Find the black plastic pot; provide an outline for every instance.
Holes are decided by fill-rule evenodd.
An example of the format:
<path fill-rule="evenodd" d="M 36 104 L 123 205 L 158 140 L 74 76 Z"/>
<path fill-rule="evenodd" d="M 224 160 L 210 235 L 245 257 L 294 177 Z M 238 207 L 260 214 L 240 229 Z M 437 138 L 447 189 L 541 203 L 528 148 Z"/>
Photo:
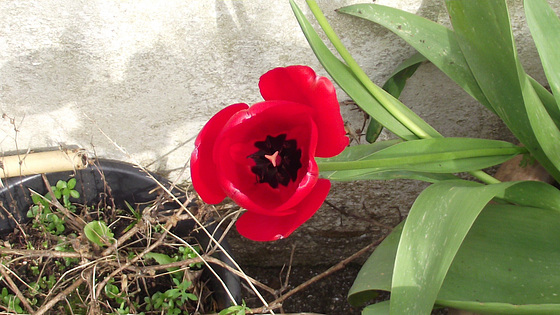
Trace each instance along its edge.
<path fill-rule="evenodd" d="M 80 200 L 75 202 L 90 205 L 96 205 L 104 199 L 114 201 L 116 207 L 125 207 L 125 200 L 136 209 L 136 205 L 153 201 L 157 196 L 158 184 L 144 172 L 131 164 L 118 161 L 103 159 L 98 159 L 85 169 L 74 171 L 47 173 L 46 177 L 51 185 L 55 185 L 58 180 L 67 180 L 71 177 L 75 177 L 77 181 L 76 189 L 80 194 Z M 17 226 L 14 219 L 21 223 L 28 220 L 26 215 L 32 203 L 29 188 L 45 196 L 48 191 L 40 174 L 21 177 L 15 177 L 2 180 L 3 185 L 0 189 L 0 236 L 10 232 Z M 238 277 L 226 269 L 218 266 L 213 266 L 214 270 L 224 282 L 237 301 L 241 300 L 240 281 Z M 179 222 L 173 232 L 182 237 L 193 236 L 204 247 L 208 245 L 210 241 L 205 233 L 191 233 L 196 224 L 191 220 Z M 220 308 L 231 306 L 231 301 L 219 281 L 208 272 L 209 286 Z M 169 189 L 184 203 L 185 197 L 176 189 L 171 189 L 171 184 L 167 179 L 154 174 L 150 174 Z M 230 261 L 223 252 L 217 251 L 216 257 L 231 265 Z M 179 207 L 176 203 L 170 202 L 165 204 L 165 209 L 175 209 Z M 221 237 L 221 231 L 209 226 L 217 240 Z M 229 252 L 228 242 L 222 241 L 221 245 Z"/>

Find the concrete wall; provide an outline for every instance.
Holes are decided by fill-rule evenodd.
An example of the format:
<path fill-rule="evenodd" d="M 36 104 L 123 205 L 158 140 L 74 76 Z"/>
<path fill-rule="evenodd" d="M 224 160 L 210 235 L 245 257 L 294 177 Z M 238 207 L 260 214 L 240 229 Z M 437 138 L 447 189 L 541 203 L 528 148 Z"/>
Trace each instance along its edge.
<path fill-rule="evenodd" d="M 227 0 L 151 1 L 0 1 L 0 152 L 49 146 L 78 145 L 100 156 L 138 162 L 160 172 L 168 173 L 175 179 L 188 160 L 196 134 L 213 113 L 230 104 L 240 102 L 252 103 L 260 100 L 257 84 L 260 75 L 274 67 L 305 63 L 325 75 L 302 34 L 287 1 Z M 512 139 L 501 123 L 431 65 L 424 65 L 410 82 L 401 99 L 446 136 L 467 136 L 500 139 Z M 359 62 L 376 83 L 381 84 L 399 62 L 412 54 L 413 50 L 391 33 L 373 24 L 334 12 L 336 8 L 365 0 L 319 0 L 319 4 L 338 33 Z M 396 207 L 405 212 L 424 185 L 414 182 L 393 181 L 335 185 L 329 200 L 338 207 L 367 216 Z M 317 216 L 295 234 L 308 239 L 299 242 L 305 248 L 337 244 L 340 256 L 371 239 L 371 226 L 325 206 Z M 521 1 L 510 1 L 512 19 L 521 57 L 528 71 L 543 83 L 544 77 L 524 19 Z M 442 0 L 377 0 L 376 3 L 397 7 L 449 25 Z M 361 117 L 346 105 L 344 112 L 352 127 L 361 128 Z M 284 242 L 280 251 L 290 250 L 293 239 Z M 311 18 L 304 1 L 297 1 L 301 8 Z M 262 252 L 265 248 L 260 245 L 252 249 Z M 316 261 L 328 261 L 328 254 Z M 559 3 L 554 1 L 555 9 L 560 12 Z M 340 91 L 340 101 L 348 98 Z M 122 147 L 129 155 L 122 153 L 118 147 Z M 184 174 L 179 181 L 189 180 Z"/>

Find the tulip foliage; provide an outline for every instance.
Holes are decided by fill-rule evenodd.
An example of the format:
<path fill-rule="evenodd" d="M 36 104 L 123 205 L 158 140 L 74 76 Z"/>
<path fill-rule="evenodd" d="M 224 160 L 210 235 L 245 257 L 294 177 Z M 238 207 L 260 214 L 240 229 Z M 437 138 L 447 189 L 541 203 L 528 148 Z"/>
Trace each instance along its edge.
<path fill-rule="evenodd" d="M 516 314 L 548 314 L 560 312 L 560 190 L 542 182 L 523 181 L 502 183 L 479 170 L 505 161 L 518 154 L 524 154 L 537 160 L 556 180 L 560 179 L 560 21 L 546 0 L 525 0 L 524 4 L 527 22 L 538 51 L 552 94 L 525 72 L 518 58 L 505 0 L 445 0 L 453 29 L 404 11 L 369 3 L 341 8 L 338 12 L 366 19 L 386 27 L 408 42 L 419 52 L 395 73 L 388 92 L 372 83 L 344 47 L 314 2 L 309 0 L 307 5 L 342 59 L 335 56 L 325 45 L 297 5 L 291 2 L 296 17 L 316 56 L 336 83 L 374 120 L 401 139 L 351 147 L 334 157 L 316 159 L 322 178 L 343 181 L 362 179 L 377 180 L 401 178 L 429 181 L 433 184 L 420 194 L 410 210 L 408 218 L 391 233 L 366 262 L 349 293 L 349 303 L 357 305 L 374 298 L 379 290 L 391 292 L 391 300 L 366 306 L 363 314 L 429 314 L 433 307 L 447 306 L 485 313 Z M 456 138 L 445 138 L 397 99 L 403 86 L 402 76 L 409 76 L 424 58 L 429 60 L 492 113 L 500 117 L 525 148 L 494 140 Z M 479 181 L 461 180 L 453 175 L 459 172 L 468 172 Z"/>

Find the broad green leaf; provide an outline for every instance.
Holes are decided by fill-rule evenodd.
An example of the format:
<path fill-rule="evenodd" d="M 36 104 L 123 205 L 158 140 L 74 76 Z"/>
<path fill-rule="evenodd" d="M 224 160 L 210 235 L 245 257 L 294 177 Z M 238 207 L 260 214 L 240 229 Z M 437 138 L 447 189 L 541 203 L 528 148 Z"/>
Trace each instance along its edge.
<path fill-rule="evenodd" d="M 67 188 L 72 190 L 73 189 L 74 189 L 77 183 L 77 182 L 76 178 L 72 178 L 68 180 L 67 184 Z"/>
<path fill-rule="evenodd" d="M 527 112 L 526 105 L 532 107 L 533 117 L 545 112 L 541 101 L 533 102 L 534 96 L 523 91 L 523 86 L 528 92 L 527 76 L 520 65 L 515 48 L 507 8 L 505 1 L 490 1 L 474 0 L 452 1 L 446 0 L 446 2 L 458 43 L 473 74 L 484 94 L 496 112 L 514 134 L 530 151 L 555 179 L 560 179 L 560 172 L 551 161 L 551 147 L 544 150 L 540 146 L 548 144 L 537 138 L 541 135 L 535 135 L 534 127 Z M 549 129 L 550 119 L 546 119 L 544 129 Z"/>
<path fill-rule="evenodd" d="M 76 199 L 80 197 L 80 193 L 78 191 L 74 190 L 70 190 L 69 192 L 70 196 Z"/>
<path fill-rule="evenodd" d="M 354 75 L 347 66 L 343 63 L 328 49 L 294 1 L 289 0 L 295 15 L 313 51 L 325 69 L 339 86 L 367 113 L 382 124 L 389 130 L 399 137 L 406 140 L 418 139 L 418 137 L 413 133 L 409 129 L 396 119 L 377 101 Z M 401 113 L 433 137 L 440 137 L 439 133 L 403 104 L 382 89 L 377 87 L 380 94 L 398 108 Z"/>
<path fill-rule="evenodd" d="M 88 240 L 102 247 L 110 244 L 114 242 L 114 235 L 110 228 L 102 221 L 92 221 L 84 226 L 84 233 Z"/>
<path fill-rule="evenodd" d="M 60 190 L 62 190 L 67 187 L 67 183 L 66 182 L 62 180 L 58 180 L 56 184 L 56 188 Z"/>
<path fill-rule="evenodd" d="M 552 277 L 551 283 L 560 283 L 560 274 L 554 271 L 559 264 L 560 248 L 556 245 L 560 230 L 556 228 L 560 223 L 559 205 L 553 202 L 558 199 L 560 192 L 556 191 L 551 201 L 541 203 L 545 208 L 489 205 L 477 219 L 482 208 L 495 195 L 516 195 L 524 190 L 529 193 L 543 188 L 546 184 L 535 182 L 512 182 L 483 186 L 472 182 L 458 181 L 449 181 L 432 185 L 422 193 L 413 206 L 401 236 L 399 227 L 377 248 L 361 270 L 349 294 L 349 301 L 354 303 L 363 301 L 372 296 L 372 290 L 385 290 L 392 286 L 392 311 L 396 313 L 428 314 L 437 298 L 437 304 L 451 307 L 450 301 L 461 301 L 472 307 L 480 307 L 480 302 L 484 302 L 487 309 L 499 310 L 505 307 L 511 308 L 511 304 L 550 303 L 539 297 L 541 293 L 559 304 L 560 298 L 556 295 L 558 287 L 540 289 L 543 278 Z M 522 306 L 526 314 L 542 307 L 537 305 Z M 528 298 L 525 300 L 515 300 L 511 294 L 512 290 Z M 532 198 L 548 198 L 548 195 L 538 194 Z M 543 260 L 542 256 L 551 250 L 551 256 Z M 503 245 L 495 246 L 497 239 L 504 241 Z M 541 242 L 548 244 L 545 250 L 541 250 Z M 461 242 L 468 232 L 468 236 L 462 246 Z M 447 270 L 453 260 L 453 265 L 446 276 Z M 483 237 L 478 236 L 483 232 L 490 234 Z M 507 265 L 511 267 L 497 268 L 494 263 L 498 266 Z M 535 233 L 534 226 L 539 226 L 539 232 Z M 400 241 L 398 250 L 396 244 L 398 237 Z M 469 230 L 476 218 L 475 226 Z M 543 276 L 534 278 L 535 273 Z M 454 259 L 460 245 L 461 249 Z M 466 247 L 471 249 L 465 254 Z"/>
<path fill-rule="evenodd" d="M 541 59 L 542 65 L 552 91 L 556 99 L 556 103 L 560 105 L 560 41 L 551 39 L 560 37 L 560 21 L 553 10 L 551 9 L 546 0 L 525 0 L 524 3 L 527 22 Z"/>
<path fill-rule="evenodd" d="M 339 156 L 331 158 L 316 159 L 321 172 L 328 171 L 358 170 L 377 171 L 385 171 L 392 170 L 434 173 L 454 173 L 472 171 L 488 167 L 505 162 L 517 154 L 526 152 L 525 148 L 519 147 L 507 142 L 494 140 L 467 138 L 434 138 L 406 141 L 397 143 L 393 141 L 347 147 Z"/>
<path fill-rule="evenodd" d="M 512 204 L 531 207 L 535 207 L 560 212 L 560 190 L 559 190 L 553 186 L 543 182 L 533 181 L 521 181 L 509 187 L 503 191 L 496 194 L 496 198 L 506 201 Z"/>
<path fill-rule="evenodd" d="M 385 301 L 370 305 L 363 309 L 362 314 L 363 315 L 378 315 L 389 314 L 390 310 L 390 305 L 389 301 Z"/>
<path fill-rule="evenodd" d="M 474 182 L 460 181 L 446 181 L 432 185 L 422 192 L 413 204 L 404 226 L 397 251 L 392 281 L 391 298 L 391 312 L 395 314 L 429 314 L 433 307 L 440 289 L 449 267 L 466 235 L 480 212 L 494 196 L 498 190 L 497 185 L 482 186 Z"/>
<path fill-rule="evenodd" d="M 558 245 L 560 217 L 560 212 L 545 209 L 515 206 L 490 205 L 481 214 L 468 235 L 468 239 L 462 246 L 455 259 L 439 295 L 437 304 L 449 306 L 457 306 L 473 311 L 480 311 L 484 308 L 487 312 L 498 311 L 509 314 L 551 314 L 560 312 L 560 298 L 558 294 L 560 287 L 560 249 Z M 473 267 L 482 270 L 471 271 Z M 468 287 L 460 287 L 468 282 Z"/>
<path fill-rule="evenodd" d="M 557 241 L 560 236 L 560 216 L 559 211 L 537 208 L 497 205 L 488 205 L 479 215 L 460 248 L 450 268 L 436 300 L 438 305 L 460 308 L 476 312 L 510 314 L 555 314 L 560 312 L 560 298 L 558 294 L 560 279 L 560 275 L 557 271 L 560 267 L 560 249 L 557 245 Z M 375 290 L 389 291 L 390 287 L 397 244 L 402 232 L 402 223 L 380 244 L 362 268 L 349 294 L 349 300 L 352 304 L 364 302 L 376 296 Z"/>
<path fill-rule="evenodd" d="M 444 26 L 411 13 L 380 5 L 370 4 L 358 4 L 340 8 L 338 12 L 355 16 L 369 20 L 385 27 L 393 32 L 402 38 L 459 85 L 468 93 L 482 104 L 492 111 L 494 111 L 485 97 L 472 74 L 468 65 L 454 36 L 453 32 Z"/>

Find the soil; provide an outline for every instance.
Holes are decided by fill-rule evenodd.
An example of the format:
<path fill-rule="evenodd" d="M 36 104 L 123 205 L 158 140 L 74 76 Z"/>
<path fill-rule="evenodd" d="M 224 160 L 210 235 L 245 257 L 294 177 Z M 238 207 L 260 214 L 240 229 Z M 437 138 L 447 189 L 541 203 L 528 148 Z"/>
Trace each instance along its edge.
<path fill-rule="evenodd" d="M 346 315 L 360 315 L 363 307 L 352 307 L 347 301 L 347 294 L 353 283 L 361 267 L 359 264 L 349 264 L 343 269 L 338 271 L 327 277 L 322 279 L 290 297 L 283 304 L 283 313 L 305 314 Z M 285 282 L 285 270 L 280 267 L 271 267 L 245 266 L 244 271 L 250 276 L 274 288 L 281 287 L 284 280 Z M 287 291 L 332 267 L 319 265 L 317 266 L 296 266 L 292 267 L 289 278 L 289 285 Z M 248 305 L 254 307 L 260 307 L 262 304 L 252 291 L 244 287 L 243 290 L 243 296 Z M 371 304 L 389 299 L 389 294 L 382 292 Z M 448 314 L 448 309 L 438 309 L 433 311 L 431 315 L 444 315 Z M 273 296 L 265 296 L 268 302 L 274 300 Z M 275 314 L 281 314 L 277 310 Z"/>
<path fill-rule="evenodd" d="M 361 309 L 351 307 L 346 300 L 346 296 L 361 266 L 354 264 L 349 264 L 346 268 L 335 273 L 311 285 L 305 289 L 288 298 L 283 304 L 283 311 L 286 313 L 293 313 L 306 312 L 324 314 L 340 314 L 357 315 L 361 313 Z M 274 288 L 280 287 L 285 280 L 285 271 L 278 267 L 267 267 L 249 266 L 243 269 L 250 276 Z M 294 287 L 327 270 L 330 266 L 293 266 L 289 276 L 289 285 L 286 291 Z M 253 293 L 245 288 L 243 293 L 248 304 L 255 307 L 261 306 L 262 304 Z M 266 296 L 268 302 L 275 299 L 271 296 Z M 284 274 L 281 281 L 280 275 Z"/>

